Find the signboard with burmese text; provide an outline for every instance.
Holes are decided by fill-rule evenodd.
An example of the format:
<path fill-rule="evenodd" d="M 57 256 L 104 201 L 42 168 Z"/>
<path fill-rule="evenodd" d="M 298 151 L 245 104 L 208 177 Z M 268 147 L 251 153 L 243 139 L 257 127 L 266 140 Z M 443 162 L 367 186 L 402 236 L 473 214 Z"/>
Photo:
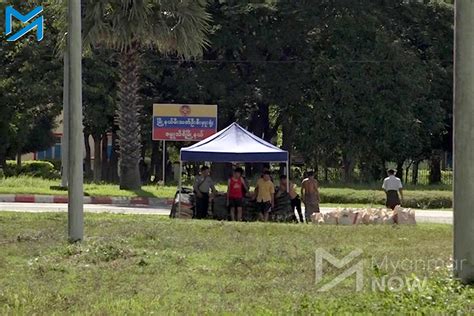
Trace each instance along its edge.
<path fill-rule="evenodd" d="M 216 133 L 217 129 L 217 105 L 185 104 L 153 104 L 153 126 L 152 135 L 154 141 L 200 141 Z"/>

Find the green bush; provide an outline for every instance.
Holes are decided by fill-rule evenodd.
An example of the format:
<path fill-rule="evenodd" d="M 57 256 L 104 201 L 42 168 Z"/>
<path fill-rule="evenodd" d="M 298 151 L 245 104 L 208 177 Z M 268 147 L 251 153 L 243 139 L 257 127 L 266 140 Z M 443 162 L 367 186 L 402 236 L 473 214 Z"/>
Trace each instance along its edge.
<path fill-rule="evenodd" d="M 52 164 L 53 164 L 55 170 L 59 172 L 61 171 L 61 160 L 57 159 L 46 159 L 48 160 L 44 160 L 51 163 Z"/>
<path fill-rule="evenodd" d="M 26 175 L 34 177 L 38 177 L 48 179 L 52 179 L 60 177 L 60 173 L 57 171 L 52 163 L 47 161 L 26 161 L 22 162 L 21 167 L 18 167 L 16 161 L 7 161 L 7 165 L 4 171 L 6 176 L 11 176 Z"/>
<path fill-rule="evenodd" d="M 321 197 L 321 203 L 344 204 L 366 204 L 381 205 L 385 204 L 386 198 L 385 193 L 380 190 L 365 190 L 349 189 L 327 188 L 322 188 L 320 193 Z M 430 191 L 405 191 L 403 207 L 412 208 L 428 209 L 447 208 L 452 208 L 452 192 L 448 191 L 438 191 L 434 190 Z"/>

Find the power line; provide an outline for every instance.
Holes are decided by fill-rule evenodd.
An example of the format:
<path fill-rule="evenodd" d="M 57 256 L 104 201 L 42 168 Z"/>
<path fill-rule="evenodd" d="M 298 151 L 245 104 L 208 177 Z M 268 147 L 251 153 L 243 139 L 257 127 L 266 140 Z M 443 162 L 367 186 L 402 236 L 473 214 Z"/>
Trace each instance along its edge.
<path fill-rule="evenodd" d="M 314 64 L 322 64 L 319 62 L 314 62 L 306 60 L 240 60 L 187 60 L 176 58 L 160 58 L 156 61 L 174 63 L 189 62 L 199 64 Z M 354 60 L 336 61 L 332 62 L 328 61 L 324 62 L 324 64 L 397 64 L 418 63 L 405 60 L 401 61 L 397 61 L 391 60 L 385 59 L 387 60 Z M 451 63 L 453 62 L 452 58 L 447 60 L 437 60 L 438 62 L 443 63 Z M 426 59 L 422 61 L 435 60 L 433 59 Z"/>

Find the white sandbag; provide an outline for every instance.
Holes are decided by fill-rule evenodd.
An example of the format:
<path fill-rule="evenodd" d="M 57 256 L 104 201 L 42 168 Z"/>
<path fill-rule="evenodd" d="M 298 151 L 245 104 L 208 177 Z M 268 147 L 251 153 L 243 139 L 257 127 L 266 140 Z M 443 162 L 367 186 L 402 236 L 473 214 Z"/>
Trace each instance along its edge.
<path fill-rule="evenodd" d="M 371 210 L 369 209 L 365 209 L 363 210 L 362 210 L 360 215 L 359 216 L 362 223 L 367 225 L 372 223 L 373 221 L 373 214 Z"/>
<path fill-rule="evenodd" d="M 311 222 L 314 224 L 324 224 L 324 218 L 323 214 L 314 212 L 311 216 Z"/>
<path fill-rule="evenodd" d="M 348 209 L 344 209 L 340 211 L 339 210 L 338 219 L 338 224 L 341 225 L 353 225 L 358 224 L 359 212 L 354 210 Z"/>
<path fill-rule="evenodd" d="M 325 213 L 323 217 L 324 221 L 325 224 L 329 224 L 336 225 L 338 224 L 338 215 L 339 211 L 333 211 L 331 212 Z"/>
<path fill-rule="evenodd" d="M 391 225 L 395 224 L 395 212 L 394 212 L 390 210 L 385 212 L 386 215 L 384 219 L 383 220 L 383 224 Z"/>
<path fill-rule="evenodd" d="M 384 222 L 388 216 L 385 210 L 381 209 L 378 209 L 373 215 L 373 219 L 372 223 L 375 224 L 384 224 Z"/>
<path fill-rule="evenodd" d="M 415 211 L 411 209 L 403 209 L 402 207 L 398 206 L 397 206 L 394 211 L 396 223 L 404 225 L 414 225 L 416 224 Z"/>

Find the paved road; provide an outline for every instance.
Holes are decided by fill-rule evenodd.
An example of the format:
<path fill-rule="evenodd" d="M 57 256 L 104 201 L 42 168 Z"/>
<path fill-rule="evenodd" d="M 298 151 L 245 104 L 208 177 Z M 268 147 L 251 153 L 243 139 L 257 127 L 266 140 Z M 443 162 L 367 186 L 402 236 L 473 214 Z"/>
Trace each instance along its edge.
<path fill-rule="evenodd" d="M 85 204 L 85 212 L 98 213 L 106 213 L 104 212 L 123 214 L 136 214 L 159 215 L 169 215 L 169 208 L 159 208 L 147 206 L 135 206 L 133 207 L 109 205 Z M 67 211 L 67 204 L 49 203 L 0 203 L 0 211 L 32 212 L 63 212 Z M 452 222 L 452 211 L 432 210 L 416 210 L 416 218 L 418 222 L 442 223 L 451 224 Z M 333 209 L 329 208 L 321 208 L 324 213 Z"/>
<path fill-rule="evenodd" d="M 86 212 L 95 213 L 107 213 L 105 212 L 121 214 L 140 214 L 169 215 L 170 211 L 168 208 L 155 208 L 148 206 L 132 206 L 134 207 L 126 206 L 109 205 L 93 204 L 85 204 L 84 208 Z M 40 213 L 43 212 L 67 212 L 67 204 L 55 203 L 0 203 L 0 211 L 30 212 Z"/>

